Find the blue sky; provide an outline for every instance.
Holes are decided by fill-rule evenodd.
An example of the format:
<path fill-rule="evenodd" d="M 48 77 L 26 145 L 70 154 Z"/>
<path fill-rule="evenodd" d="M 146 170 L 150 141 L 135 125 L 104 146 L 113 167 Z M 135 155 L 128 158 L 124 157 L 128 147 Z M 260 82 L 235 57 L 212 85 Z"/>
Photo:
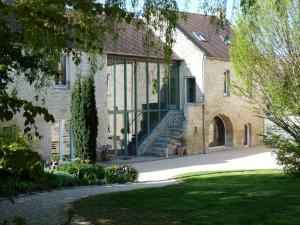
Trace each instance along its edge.
<path fill-rule="evenodd" d="M 203 9 L 201 9 L 201 2 L 202 4 L 205 0 L 177 0 L 179 10 L 188 12 L 197 13 L 204 13 Z M 240 1 L 241 0 L 206 0 L 206 1 L 210 3 L 217 2 L 226 2 L 227 9 L 226 13 L 227 17 L 230 21 L 234 21 L 235 19 L 236 18 L 232 17 L 232 10 L 234 5 L 238 6 Z M 127 6 L 129 10 L 131 9 L 132 11 L 131 5 L 131 1 L 134 1 L 132 0 L 126 0 Z M 143 4 L 145 0 L 136 0 L 139 6 L 142 7 Z M 101 2 L 105 2 L 105 0 L 98 0 Z"/>
<path fill-rule="evenodd" d="M 186 11 L 194 13 L 200 13 L 201 11 L 200 4 L 201 0 L 177 0 L 178 4 L 180 10 L 185 11 Z M 227 10 L 226 12 L 228 19 L 232 19 L 231 16 L 232 16 L 232 12 L 233 4 L 237 5 L 239 1 L 240 0 L 227 0 Z M 188 4 L 188 8 L 186 8 L 186 3 Z M 202 12 L 203 14 L 203 11 Z"/>

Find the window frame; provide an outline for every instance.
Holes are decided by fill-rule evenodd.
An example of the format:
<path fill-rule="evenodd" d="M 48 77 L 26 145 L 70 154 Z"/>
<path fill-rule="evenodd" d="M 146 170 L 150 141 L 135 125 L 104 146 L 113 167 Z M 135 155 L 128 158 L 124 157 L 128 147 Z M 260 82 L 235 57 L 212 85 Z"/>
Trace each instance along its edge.
<path fill-rule="evenodd" d="M 224 81 L 223 91 L 223 95 L 226 96 L 230 96 L 230 70 L 225 70 L 223 78 L 224 79 L 223 83 Z"/>
<path fill-rule="evenodd" d="M 193 32 L 193 34 L 197 39 L 198 41 L 203 42 L 207 42 L 207 41 L 204 35 L 200 32 Z"/>
<path fill-rule="evenodd" d="M 107 88 L 107 95 L 110 96 L 111 94 L 110 90 L 111 86 L 111 80 L 110 82 L 111 76 L 111 74 L 109 73 L 107 73 L 107 77 L 105 78 L 107 78 L 106 82 Z"/>
<path fill-rule="evenodd" d="M 70 81 L 68 67 L 69 69 L 69 59 L 68 61 L 69 57 L 67 55 L 63 54 L 60 59 L 59 63 L 58 64 L 58 69 L 59 75 L 58 80 L 55 80 L 55 88 L 58 89 L 70 89 Z M 65 84 L 62 84 L 62 72 L 61 74 L 62 68 L 62 62 L 63 60 L 64 68 Z"/>

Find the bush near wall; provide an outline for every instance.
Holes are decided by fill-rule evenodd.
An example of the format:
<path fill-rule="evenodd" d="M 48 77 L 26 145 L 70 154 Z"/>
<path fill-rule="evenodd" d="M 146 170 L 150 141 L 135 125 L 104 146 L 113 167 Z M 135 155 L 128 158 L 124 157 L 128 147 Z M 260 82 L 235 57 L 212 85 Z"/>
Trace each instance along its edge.
<path fill-rule="evenodd" d="M 105 178 L 107 183 L 119 183 L 136 182 L 138 179 L 138 171 L 133 167 L 126 165 L 112 165 L 105 168 Z"/>
<path fill-rule="evenodd" d="M 1 177 L 8 177 L 13 178 L 19 180 L 41 181 L 43 179 L 44 173 L 43 167 L 40 156 L 37 152 L 32 151 L 29 143 L 27 139 L 18 131 L 17 131 L 15 135 L 8 137 L 0 138 L 0 173 Z"/>
<path fill-rule="evenodd" d="M 100 165 L 96 164 L 92 164 L 77 162 L 73 162 L 75 163 L 69 163 L 58 167 L 58 171 L 73 175 L 85 184 L 96 184 L 103 183 L 104 178 L 105 176 L 104 172 L 104 168 Z"/>

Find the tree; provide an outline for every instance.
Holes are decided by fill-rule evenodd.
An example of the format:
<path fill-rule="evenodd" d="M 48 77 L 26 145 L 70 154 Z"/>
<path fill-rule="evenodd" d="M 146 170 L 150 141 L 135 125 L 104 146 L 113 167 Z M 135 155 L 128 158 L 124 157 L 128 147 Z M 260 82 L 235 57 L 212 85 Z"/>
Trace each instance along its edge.
<path fill-rule="evenodd" d="M 253 105 L 254 109 L 276 125 L 268 129 L 265 137 L 265 143 L 275 148 L 279 149 L 278 156 L 279 163 L 285 166 L 286 171 L 295 174 L 300 174 L 300 107 L 300 57 L 300 43 L 299 4 L 289 0 L 280 0 L 280 7 L 278 7 L 278 0 L 259 0 L 249 9 L 247 14 L 239 17 L 235 34 L 235 39 L 230 49 L 230 54 L 238 80 L 234 86 L 237 93 L 241 95 Z M 276 127 L 285 132 L 279 132 L 275 127 Z"/>
<path fill-rule="evenodd" d="M 88 160 L 94 162 L 96 161 L 96 145 L 97 133 L 98 121 L 96 104 L 95 97 L 95 93 L 94 78 L 92 74 L 87 76 L 78 76 L 74 87 L 72 91 L 71 112 L 71 130 L 73 139 L 73 144 L 75 152 L 75 156 L 83 160 Z"/>
<path fill-rule="evenodd" d="M 57 62 L 58 64 L 62 51 L 70 55 L 77 65 L 81 63 L 80 56 L 81 52 L 87 53 L 91 62 L 103 53 L 105 39 L 118 39 L 118 32 L 120 28 L 117 24 L 137 22 L 139 18 L 143 17 L 146 25 L 153 24 L 152 28 L 158 31 L 166 29 L 165 36 L 166 44 L 163 48 L 166 61 L 171 59 L 172 47 L 174 40 L 173 35 L 178 17 L 176 0 L 145 0 L 142 6 L 140 1 L 132 0 L 128 1 L 124 0 L 87 1 L 81 0 L 62 0 L 58 1 L 46 0 L 1 0 L 0 5 L 0 121 L 10 121 L 16 113 L 22 113 L 25 118 L 25 132 L 36 131 L 35 135 L 39 135 L 34 119 L 38 115 L 43 115 L 46 122 L 53 122 L 54 118 L 43 105 L 44 100 L 40 92 L 52 85 L 55 78 L 59 76 Z M 17 89 L 10 89 L 20 76 L 36 90 L 36 96 L 32 99 L 25 99 L 18 95 Z M 94 67 L 91 72 L 98 70 L 97 63 L 92 63 Z M 142 25 L 137 23 L 136 30 Z M 130 12 L 126 3 L 130 3 Z"/>

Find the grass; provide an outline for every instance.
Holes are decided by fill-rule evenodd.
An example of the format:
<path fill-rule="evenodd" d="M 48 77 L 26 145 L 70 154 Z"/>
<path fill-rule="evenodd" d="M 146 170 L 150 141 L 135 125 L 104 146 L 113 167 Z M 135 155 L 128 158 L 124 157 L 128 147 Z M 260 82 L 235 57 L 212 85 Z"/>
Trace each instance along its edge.
<path fill-rule="evenodd" d="M 77 215 L 94 224 L 117 225 L 140 225 L 144 224 L 151 225 L 168 224 L 189 225 L 193 224 L 212 225 L 234 225 L 238 224 L 245 225 L 251 224 L 255 225 L 259 225 L 300 224 L 300 179 L 286 176 L 279 170 L 261 170 L 257 171 L 215 172 L 185 174 L 182 178 L 184 182 L 180 184 L 159 188 L 145 189 L 94 196 L 77 201 L 72 204 Z"/>

